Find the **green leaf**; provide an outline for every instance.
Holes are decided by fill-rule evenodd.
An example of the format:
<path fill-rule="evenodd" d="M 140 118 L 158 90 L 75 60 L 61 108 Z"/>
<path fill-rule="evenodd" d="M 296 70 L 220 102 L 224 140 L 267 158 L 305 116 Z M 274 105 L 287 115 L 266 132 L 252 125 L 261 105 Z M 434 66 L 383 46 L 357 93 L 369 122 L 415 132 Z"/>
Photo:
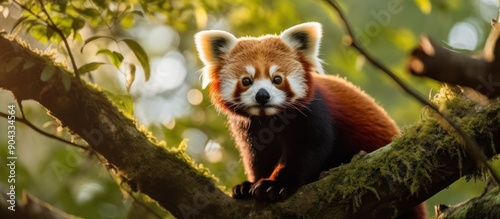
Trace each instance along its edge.
<path fill-rule="evenodd" d="M 108 8 L 107 1 L 103 0 L 93 0 L 92 2 L 96 4 L 96 5 L 102 9 L 106 9 Z"/>
<path fill-rule="evenodd" d="M 121 62 L 122 62 L 124 58 L 122 54 L 118 52 L 114 51 L 113 52 L 114 56 L 120 61 L 119 63 L 121 64 Z M 117 69 L 119 66 L 118 64 Z"/>
<path fill-rule="evenodd" d="M 129 48 L 130 48 L 137 58 L 142 66 L 144 70 L 145 76 L 146 81 L 149 80 L 151 72 L 149 61 L 149 58 L 145 51 L 136 41 L 129 39 L 124 39 L 120 41 L 122 41 L 126 43 Z"/>
<path fill-rule="evenodd" d="M 384 34 L 387 39 L 396 46 L 394 47 L 398 49 L 399 49 L 403 51 L 408 51 L 414 48 L 414 46 L 418 43 L 414 33 L 409 29 L 405 28 L 398 28 L 400 29 L 395 29 L 387 30 Z"/>
<path fill-rule="evenodd" d="M 72 26 L 72 28 L 75 34 L 78 30 L 79 30 L 84 27 L 85 23 L 85 21 L 79 18 L 75 18 L 73 21 Z"/>
<path fill-rule="evenodd" d="M 128 13 L 121 19 L 120 23 L 121 27 L 125 29 L 128 29 L 132 27 L 134 23 L 134 13 Z"/>
<path fill-rule="evenodd" d="M 114 66 L 115 66 L 118 68 L 119 68 L 123 60 L 123 55 L 120 55 L 122 54 L 115 51 L 111 51 L 107 49 L 100 49 L 95 55 L 102 54 L 106 55 L 110 59 Z"/>
<path fill-rule="evenodd" d="M 49 26 L 49 27 L 46 28 L 46 37 L 49 42 L 52 36 L 53 36 L 54 32 L 53 28 Z"/>
<path fill-rule="evenodd" d="M 432 9 L 432 6 L 430 0 L 415 0 L 416 5 L 417 5 L 422 12 L 422 13 L 426 14 L 426 15 L 430 13 Z"/>
<path fill-rule="evenodd" d="M 63 86 L 67 92 L 68 91 L 69 91 L 71 84 L 71 80 L 70 76 L 66 73 L 61 73 L 61 78 Z"/>
<path fill-rule="evenodd" d="M 52 19 L 57 25 L 60 30 L 67 29 L 72 25 L 76 18 L 74 18 L 70 16 L 53 16 Z"/>
<path fill-rule="evenodd" d="M 23 58 L 21 57 L 13 57 L 13 58 L 9 60 L 5 66 L 5 72 L 10 72 L 20 64 L 23 60 Z"/>
<path fill-rule="evenodd" d="M 18 25 L 19 25 L 28 18 L 26 16 L 22 16 L 20 19 L 16 20 L 16 21 L 13 26 L 11 30 L 12 33 Z"/>
<path fill-rule="evenodd" d="M 129 95 L 118 94 L 115 92 L 113 92 L 103 89 L 103 93 L 121 110 L 127 115 L 129 116 L 133 116 L 134 112 L 134 102 L 131 96 Z"/>
<path fill-rule="evenodd" d="M 130 93 L 130 89 L 135 79 L 136 66 L 133 64 L 129 64 L 130 73 L 130 77 L 128 78 L 126 87 L 127 93 Z"/>
<path fill-rule="evenodd" d="M 56 6 L 58 6 L 58 8 L 59 12 L 64 13 L 65 13 L 68 5 L 68 1 L 66 0 L 58 0 L 53 2 L 55 3 L 54 7 L 53 11 L 54 9 L 55 11 L 57 7 L 55 7 Z"/>
<path fill-rule="evenodd" d="M 28 69 L 34 66 L 35 64 L 35 63 L 29 60 L 25 60 L 27 61 L 23 64 L 23 70 Z"/>
<path fill-rule="evenodd" d="M 91 71 L 93 71 L 97 69 L 102 65 L 106 63 L 98 62 L 90 62 L 92 63 L 87 63 L 78 68 L 78 73 L 81 75 Z"/>
<path fill-rule="evenodd" d="M 80 33 L 76 32 L 74 33 L 74 37 L 73 37 L 75 41 L 79 41 L 79 42 L 83 41 L 83 39 Z"/>
<path fill-rule="evenodd" d="M 91 37 L 84 41 L 84 44 L 81 49 L 81 51 L 82 53 L 85 46 L 86 45 L 91 42 L 98 39 L 102 39 L 103 38 L 112 40 L 116 42 L 118 42 L 115 39 L 115 38 L 108 36 L 95 36 Z"/>
<path fill-rule="evenodd" d="M 26 29 L 26 32 L 30 33 L 33 37 L 39 40 L 43 43 L 47 42 L 47 28 L 50 28 L 36 20 L 27 20 L 26 23 L 28 25 Z"/>
<path fill-rule="evenodd" d="M 45 66 L 41 74 L 40 79 L 45 82 L 46 81 L 48 81 L 54 74 L 56 69 L 55 67 L 51 65 L 46 65 L 48 66 Z"/>
<path fill-rule="evenodd" d="M 135 10 L 131 12 L 139 16 L 144 17 L 144 13 L 143 12 L 138 10 Z"/>
<path fill-rule="evenodd" d="M 91 18 L 98 17 L 100 14 L 98 10 L 94 8 L 85 8 L 83 9 L 75 8 L 76 12 L 77 10 L 81 15 Z"/>

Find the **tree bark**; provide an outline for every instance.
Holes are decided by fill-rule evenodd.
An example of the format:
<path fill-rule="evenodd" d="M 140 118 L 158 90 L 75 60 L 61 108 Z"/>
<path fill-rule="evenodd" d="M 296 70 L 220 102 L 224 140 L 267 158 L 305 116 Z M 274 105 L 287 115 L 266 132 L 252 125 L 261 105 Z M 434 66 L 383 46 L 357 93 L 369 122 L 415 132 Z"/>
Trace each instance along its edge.
<path fill-rule="evenodd" d="M 418 204 L 449 185 L 464 175 L 480 175 L 484 174 L 465 153 L 456 133 L 441 125 L 443 122 L 433 116 L 431 111 L 425 113 L 420 121 L 404 129 L 402 135 L 394 139 L 393 143 L 370 154 L 356 156 L 352 162 L 329 171 L 318 181 L 304 186 L 294 195 L 285 201 L 274 204 L 234 200 L 228 196 L 216 186 L 208 170 L 197 167 L 181 149 L 169 148 L 141 129 L 135 121 L 125 116 L 94 86 L 75 79 L 66 69 L 55 64 L 50 57 L 34 52 L 22 43 L 7 39 L 1 36 L 0 43 L 0 88 L 11 91 L 18 100 L 35 100 L 45 107 L 55 119 L 87 141 L 91 149 L 101 155 L 112 165 L 131 187 L 149 196 L 178 218 L 281 218 L 285 217 L 338 218 L 364 218 L 394 216 L 399 212 L 403 212 Z M 441 97 L 434 100 L 442 104 L 483 148 L 485 154 L 490 158 L 500 151 L 500 103 L 493 101 L 488 105 L 480 106 L 462 95 L 443 89 Z M 57 70 L 55 75 L 45 82 L 40 79 L 43 70 L 46 65 L 56 66 Z M 30 62 L 35 63 L 29 68 L 22 64 L 6 67 L 13 57 L 22 57 L 23 63 Z M 70 79 L 70 89 L 66 90 L 62 81 L 68 74 Z"/>
<path fill-rule="evenodd" d="M 495 58 L 500 56 L 500 41 L 494 40 L 492 48 L 488 48 L 491 52 L 485 52 L 485 56 L 478 58 L 473 58 L 450 50 L 441 46 L 428 37 L 421 37 L 419 47 L 412 51 L 408 64 L 408 71 L 414 75 L 428 77 L 438 81 L 452 84 L 466 86 L 478 91 L 485 96 L 492 98 L 500 96 L 500 75 L 498 71 L 500 68 L 500 58 Z M 493 34 L 497 31 L 493 29 Z"/>

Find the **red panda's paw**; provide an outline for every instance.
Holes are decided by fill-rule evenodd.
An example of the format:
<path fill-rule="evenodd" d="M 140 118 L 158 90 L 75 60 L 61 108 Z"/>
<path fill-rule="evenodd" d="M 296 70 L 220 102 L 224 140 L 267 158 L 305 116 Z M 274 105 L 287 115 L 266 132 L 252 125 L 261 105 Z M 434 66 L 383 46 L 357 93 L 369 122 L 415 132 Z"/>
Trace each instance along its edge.
<path fill-rule="evenodd" d="M 261 201 L 276 202 L 281 201 L 287 198 L 294 193 L 299 188 L 295 186 L 291 186 L 281 183 L 278 181 L 267 179 L 261 179 L 253 185 L 250 192 L 256 200 Z"/>
<path fill-rule="evenodd" d="M 252 183 L 248 181 L 244 181 L 244 182 L 233 187 L 232 192 L 232 197 L 236 199 L 247 199 L 252 198 L 252 195 L 250 191 L 254 183 Z"/>

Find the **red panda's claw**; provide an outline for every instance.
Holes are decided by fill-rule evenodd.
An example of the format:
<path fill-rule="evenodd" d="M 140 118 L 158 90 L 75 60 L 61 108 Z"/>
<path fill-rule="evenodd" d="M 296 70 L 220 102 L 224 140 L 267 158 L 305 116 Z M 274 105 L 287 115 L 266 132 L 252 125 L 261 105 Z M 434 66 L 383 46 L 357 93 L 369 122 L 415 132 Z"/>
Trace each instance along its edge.
<path fill-rule="evenodd" d="M 291 194 L 285 186 L 279 182 L 274 180 L 265 179 L 261 179 L 253 185 L 251 190 L 250 192 L 255 199 L 259 201 L 274 202 L 276 202 L 281 201 L 285 199 Z"/>
<path fill-rule="evenodd" d="M 253 183 L 246 181 L 244 181 L 244 182 L 233 187 L 231 196 L 236 199 L 247 199 L 252 198 L 251 190 Z"/>
<path fill-rule="evenodd" d="M 281 196 L 283 194 L 285 193 L 283 193 L 285 189 L 283 187 L 279 192 L 278 194 Z"/>

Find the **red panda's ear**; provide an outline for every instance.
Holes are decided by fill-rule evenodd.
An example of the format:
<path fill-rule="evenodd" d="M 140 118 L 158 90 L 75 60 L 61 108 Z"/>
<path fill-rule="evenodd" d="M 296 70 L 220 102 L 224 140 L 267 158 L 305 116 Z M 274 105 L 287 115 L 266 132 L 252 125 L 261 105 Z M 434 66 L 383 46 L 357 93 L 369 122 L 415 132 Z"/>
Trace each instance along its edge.
<path fill-rule="evenodd" d="M 283 42 L 292 48 L 301 52 L 315 65 L 315 70 L 323 74 L 323 71 L 321 65 L 321 61 L 318 57 L 320 44 L 322 36 L 322 28 L 320 23 L 314 22 L 309 22 L 294 26 L 288 29 L 281 33 L 280 37 Z"/>
<path fill-rule="evenodd" d="M 221 56 L 222 55 L 230 51 L 237 42 L 237 39 L 231 34 L 227 32 L 218 30 L 211 30 L 207 31 L 201 31 L 195 35 L 195 42 L 200 58 L 204 63 L 206 65 L 213 65 L 217 64 L 220 60 Z"/>

